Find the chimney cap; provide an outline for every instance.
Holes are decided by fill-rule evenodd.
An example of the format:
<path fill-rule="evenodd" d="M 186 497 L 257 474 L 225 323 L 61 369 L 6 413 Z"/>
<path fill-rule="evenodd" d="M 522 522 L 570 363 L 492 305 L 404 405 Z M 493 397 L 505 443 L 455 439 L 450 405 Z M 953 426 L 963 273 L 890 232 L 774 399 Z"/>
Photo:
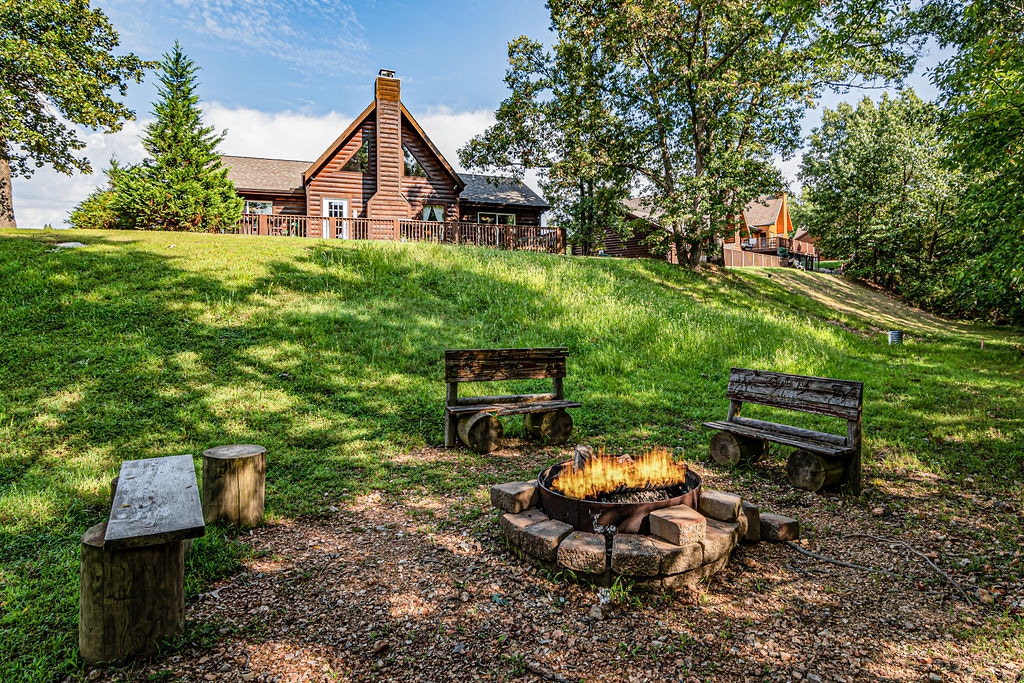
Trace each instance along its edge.
<path fill-rule="evenodd" d="M 395 71 L 391 69 L 385 69 L 383 68 L 379 70 L 378 76 L 386 78 L 395 78 Z"/>

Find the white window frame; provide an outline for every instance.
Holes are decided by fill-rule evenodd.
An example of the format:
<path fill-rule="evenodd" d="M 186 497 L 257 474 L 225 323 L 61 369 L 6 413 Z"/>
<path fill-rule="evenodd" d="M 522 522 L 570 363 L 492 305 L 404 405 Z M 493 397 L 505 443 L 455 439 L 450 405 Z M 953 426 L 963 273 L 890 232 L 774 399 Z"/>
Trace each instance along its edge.
<path fill-rule="evenodd" d="M 435 203 L 428 203 L 423 205 L 422 216 L 422 220 L 425 222 L 445 222 L 446 210 L 445 204 Z M 428 217 L 430 209 L 437 209 L 440 216 L 439 221 L 431 221 Z"/>
<path fill-rule="evenodd" d="M 263 200 L 253 200 L 247 199 L 244 200 L 243 213 L 255 215 L 273 215 L 274 211 L 273 201 Z M 257 204 L 266 205 L 267 211 L 250 211 L 249 208 L 250 204 Z"/>

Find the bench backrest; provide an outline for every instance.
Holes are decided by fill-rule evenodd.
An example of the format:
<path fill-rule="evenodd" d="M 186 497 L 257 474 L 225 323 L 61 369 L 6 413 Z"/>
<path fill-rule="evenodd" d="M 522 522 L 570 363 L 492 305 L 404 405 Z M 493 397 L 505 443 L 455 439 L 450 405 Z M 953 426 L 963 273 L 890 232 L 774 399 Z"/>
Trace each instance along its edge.
<path fill-rule="evenodd" d="M 813 413 L 850 420 L 859 420 L 861 415 L 863 392 L 863 383 L 854 381 L 795 375 L 739 368 L 732 368 L 726 395 L 732 401 L 748 402 L 774 407 Z"/>
<path fill-rule="evenodd" d="M 566 347 L 526 349 L 466 349 L 445 351 L 445 380 L 448 384 L 447 404 L 475 403 L 484 400 L 492 402 L 518 402 L 526 400 L 563 399 L 563 379 L 566 375 L 568 351 Z M 460 400 L 458 396 L 458 384 L 462 382 L 478 382 L 529 379 L 551 379 L 553 384 L 552 394 L 480 397 Z"/>
<path fill-rule="evenodd" d="M 561 378 L 566 377 L 566 367 L 567 349 L 563 347 L 523 349 L 483 349 L 449 350 L 445 351 L 445 382 L 464 382 Z"/>

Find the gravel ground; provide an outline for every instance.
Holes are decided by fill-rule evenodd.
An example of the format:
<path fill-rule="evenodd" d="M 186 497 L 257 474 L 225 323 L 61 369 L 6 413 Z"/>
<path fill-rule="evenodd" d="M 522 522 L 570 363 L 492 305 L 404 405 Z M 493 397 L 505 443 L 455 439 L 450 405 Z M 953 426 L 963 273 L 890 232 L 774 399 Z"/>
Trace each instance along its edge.
<path fill-rule="evenodd" d="M 242 571 L 189 602 L 187 644 L 171 654 L 124 667 L 87 669 L 87 680 L 206 681 L 686 681 L 1024 681 L 1021 494 L 993 486 L 986 492 L 918 473 L 890 472 L 869 482 L 864 499 L 849 504 L 838 496 L 796 492 L 786 483 L 783 463 L 773 462 L 746 474 L 728 474 L 694 465 L 708 487 L 735 491 L 765 509 L 799 518 L 804 530 L 804 550 L 888 572 L 893 576 L 818 561 L 786 545 L 764 543 L 737 548 L 727 569 L 693 590 L 670 595 L 595 589 L 523 564 L 502 542 L 486 486 L 463 498 L 412 492 L 403 498 L 326 492 L 321 515 L 269 524 L 241 538 L 254 550 Z M 514 446 L 494 455 L 487 475 L 516 471 L 543 458 Z M 920 556 L 927 556 L 971 598 L 970 604 Z M 426 449 L 406 457 L 452 460 L 452 453 Z"/>

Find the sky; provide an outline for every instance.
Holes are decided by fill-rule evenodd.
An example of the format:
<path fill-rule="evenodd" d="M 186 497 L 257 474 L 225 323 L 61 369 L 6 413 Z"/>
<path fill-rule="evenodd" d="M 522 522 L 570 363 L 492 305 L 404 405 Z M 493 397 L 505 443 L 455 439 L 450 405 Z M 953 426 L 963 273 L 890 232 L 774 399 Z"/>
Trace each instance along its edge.
<path fill-rule="evenodd" d="M 402 101 L 451 164 L 461 171 L 456 150 L 493 123 L 493 112 L 508 93 L 503 81 L 507 65 L 507 42 L 523 34 L 550 44 L 549 16 L 543 0 L 366 0 L 348 3 L 331 0 L 93 0 L 110 19 L 121 39 L 120 52 L 130 51 L 145 59 L 158 60 L 179 40 L 185 53 L 200 67 L 198 92 L 206 124 L 228 132 L 219 150 L 224 154 L 313 161 L 373 99 L 374 78 L 380 68 L 392 69 L 401 80 Z M 138 115 L 118 133 L 108 135 L 81 129 L 94 174 L 65 176 L 43 166 L 29 179 L 13 178 L 14 206 L 18 227 L 64 227 L 69 211 L 105 180 L 102 171 L 113 156 L 126 163 L 140 162 L 144 155 L 140 141 L 157 95 L 154 75 L 150 73 L 144 83 L 131 85 L 125 101 Z M 923 73 L 936 60 L 927 58 L 912 83 L 920 96 L 927 99 L 934 95 Z M 799 156 L 778 163 L 794 185 Z M 863 94 L 826 98 L 823 105 L 833 107 L 841 99 L 856 101 Z M 805 133 L 820 121 L 820 108 L 806 117 Z"/>

